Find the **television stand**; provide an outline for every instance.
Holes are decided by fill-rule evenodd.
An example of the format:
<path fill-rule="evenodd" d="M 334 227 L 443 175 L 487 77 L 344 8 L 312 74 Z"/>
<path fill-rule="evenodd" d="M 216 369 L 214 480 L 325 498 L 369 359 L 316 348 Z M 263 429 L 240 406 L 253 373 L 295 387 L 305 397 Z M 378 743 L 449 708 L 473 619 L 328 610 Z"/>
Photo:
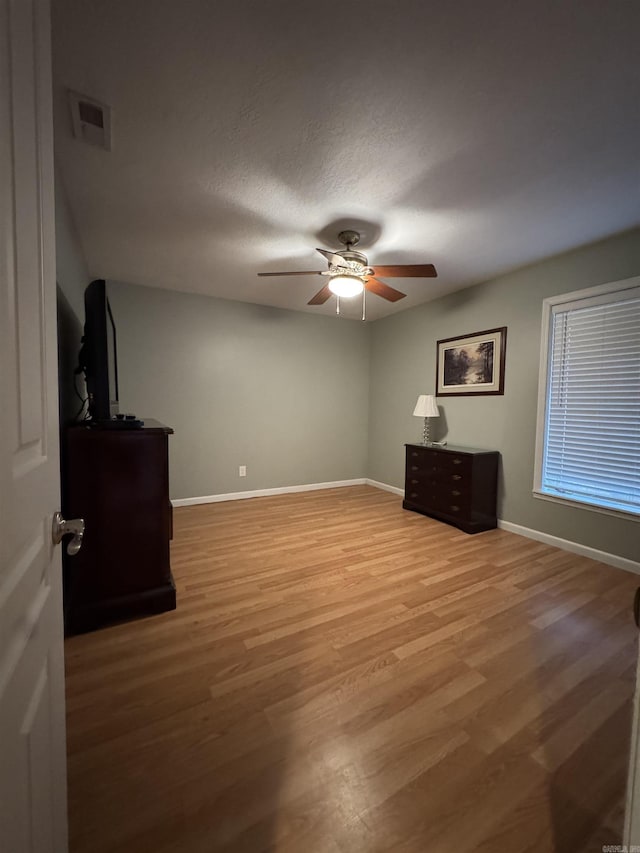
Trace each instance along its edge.
<path fill-rule="evenodd" d="M 64 551 L 65 625 L 68 634 L 82 633 L 119 621 L 160 613 L 176 608 L 176 593 L 170 566 L 170 541 L 172 537 L 172 508 L 169 498 L 168 437 L 174 430 L 148 418 L 141 427 L 132 429 L 93 429 L 81 424 L 66 428 L 62 447 L 62 475 L 64 513 L 67 518 L 84 518 L 86 527 L 82 548 L 77 555 L 69 558 Z"/>

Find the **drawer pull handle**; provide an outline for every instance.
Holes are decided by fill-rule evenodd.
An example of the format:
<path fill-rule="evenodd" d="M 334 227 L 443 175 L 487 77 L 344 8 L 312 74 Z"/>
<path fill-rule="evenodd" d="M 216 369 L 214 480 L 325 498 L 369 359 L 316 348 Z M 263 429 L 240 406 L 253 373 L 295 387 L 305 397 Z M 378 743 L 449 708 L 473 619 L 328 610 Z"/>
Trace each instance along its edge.
<path fill-rule="evenodd" d="M 415 498 L 419 497 L 418 496 L 418 494 L 416 492 L 412 492 L 410 496 L 410 497 Z"/>
<path fill-rule="evenodd" d="M 411 467 L 412 472 L 413 471 L 415 471 L 419 470 L 419 467 L 414 465 L 414 466 Z"/>
<path fill-rule="evenodd" d="M 414 451 L 414 452 L 411 453 L 412 457 L 417 457 L 418 455 L 418 453 Z"/>
<path fill-rule="evenodd" d="M 418 480 L 414 479 L 412 479 L 411 482 L 412 485 L 416 485 L 420 482 Z"/>
<path fill-rule="evenodd" d="M 462 478 L 462 476 L 460 475 L 454 474 L 456 475 L 452 475 L 452 479 L 455 480 L 461 480 Z"/>
<path fill-rule="evenodd" d="M 454 457 L 453 462 L 454 465 L 458 465 L 462 463 L 462 460 Z"/>
<path fill-rule="evenodd" d="M 458 512 L 459 511 L 459 507 L 456 505 L 450 505 L 450 510 L 454 512 Z"/>
<path fill-rule="evenodd" d="M 460 496 L 461 492 L 457 490 L 452 490 L 452 492 L 451 492 L 453 496 Z"/>

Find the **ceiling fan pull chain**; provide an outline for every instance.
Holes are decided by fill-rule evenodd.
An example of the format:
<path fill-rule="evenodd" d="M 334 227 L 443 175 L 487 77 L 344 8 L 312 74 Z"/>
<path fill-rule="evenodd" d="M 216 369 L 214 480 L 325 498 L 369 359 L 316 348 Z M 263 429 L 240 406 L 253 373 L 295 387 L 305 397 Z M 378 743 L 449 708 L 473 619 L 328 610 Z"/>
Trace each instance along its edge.
<path fill-rule="evenodd" d="M 338 294 L 336 297 L 336 314 L 339 315 L 340 313 L 340 297 Z"/>
<path fill-rule="evenodd" d="M 362 321 L 365 321 L 366 317 L 366 298 L 365 296 L 366 292 L 366 288 L 363 288 L 362 295 Z"/>

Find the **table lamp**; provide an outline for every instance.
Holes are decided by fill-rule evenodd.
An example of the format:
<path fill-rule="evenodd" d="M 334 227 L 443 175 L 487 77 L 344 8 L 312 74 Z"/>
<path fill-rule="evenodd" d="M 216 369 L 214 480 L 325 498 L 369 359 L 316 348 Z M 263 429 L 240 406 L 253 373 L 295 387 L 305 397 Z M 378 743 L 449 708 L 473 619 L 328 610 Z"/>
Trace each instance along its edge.
<path fill-rule="evenodd" d="M 435 396 L 433 395 L 420 395 L 417 400 L 413 415 L 417 417 L 424 417 L 423 438 L 423 445 L 429 444 L 429 418 L 439 416 L 439 412 Z"/>

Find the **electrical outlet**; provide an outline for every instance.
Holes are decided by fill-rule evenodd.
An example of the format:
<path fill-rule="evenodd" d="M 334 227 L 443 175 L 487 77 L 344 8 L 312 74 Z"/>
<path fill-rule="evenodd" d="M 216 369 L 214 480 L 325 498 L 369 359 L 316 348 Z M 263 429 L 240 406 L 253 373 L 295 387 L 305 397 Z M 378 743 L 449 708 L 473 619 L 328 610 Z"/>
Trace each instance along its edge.
<path fill-rule="evenodd" d="M 241 465 L 240 467 L 239 465 L 239 477 L 246 477 L 247 473 L 247 470 L 245 465 Z"/>

